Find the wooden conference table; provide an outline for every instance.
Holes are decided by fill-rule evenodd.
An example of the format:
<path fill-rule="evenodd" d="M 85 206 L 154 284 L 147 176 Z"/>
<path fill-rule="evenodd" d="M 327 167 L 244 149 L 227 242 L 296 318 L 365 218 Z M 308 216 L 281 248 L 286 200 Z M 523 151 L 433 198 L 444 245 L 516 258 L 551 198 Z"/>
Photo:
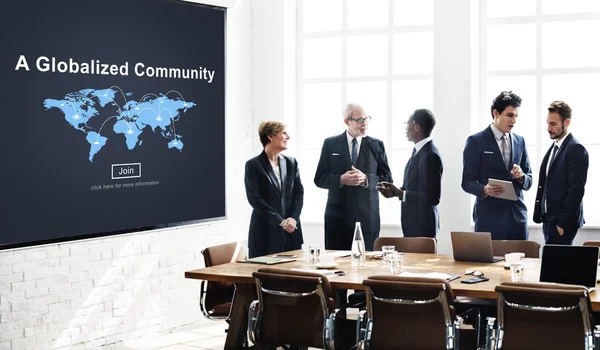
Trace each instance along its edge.
<path fill-rule="evenodd" d="M 402 265 L 404 271 L 417 273 L 438 272 L 449 274 L 460 274 L 460 278 L 450 282 L 456 296 L 460 296 L 485 299 L 496 299 L 495 286 L 501 283 L 510 281 L 510 271 L 504 268 L 503 261 L 495 263 L 457 262 L 449 255 L 404 253 Z M 245 335 L 247 324 L 248 309 L 251 302 L 257 298 L 252 273 L 260 268 L 269 267 L 288 269 L 296 268 L 305 269 L 314 268 L 307 255 L 301 249 L 286 253 L 298 255 L 297 261 L 268 266 L 260 264 L 244 263 L 232 263 L 189 271 L 185 272 L 185 278 L 213 281 L 231 282 L 236 283 L 237 293 L 232 307 L 231 320 L 224 349 L 240 349 Z M 327 277 L 333 288 L 363 290 L 362 281 L 370 276 L 379 275 L 389 275 L 389 269 L 383 265 L 382 260 L 366 260 L 364 267 L 356 268 L 351 268 L 350 256 L 334 260 L 339 264 L 336 269 L 344 271 L 345 275 Z M 539 279 L 540 259 L 524 258 L 524 282 L 537 282 Z M 472 284 L 461 283 L 462 280 L 473 276 L 465 276 L 466 269 L 471 269 L 483 272 L 489 281 Z M 598 291 L 590 294 L 593 310 L 600 311 L 600 298 Z M 334 252 L 326 251 L 322 254 Z"/>

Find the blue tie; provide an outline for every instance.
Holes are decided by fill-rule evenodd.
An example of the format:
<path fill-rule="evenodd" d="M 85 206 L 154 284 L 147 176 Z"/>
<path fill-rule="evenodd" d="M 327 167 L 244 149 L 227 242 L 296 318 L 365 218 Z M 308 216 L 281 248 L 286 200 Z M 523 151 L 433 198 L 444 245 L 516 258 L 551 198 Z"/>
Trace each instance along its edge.
<path fill-rule="evenodd" d="M 547 190 L 545 187 L 544 190 L 542 194 L 541 211 L 543 217 L 546 213 L 546 194 Z M 548 164 L 547 168 L 548 172 L 550 168 L 556 157 L 559 147 L 555 143 L 553 150 L 552 156 Z"/>
<path fill-rule="evenodd" d="M 356 138 L 353 138 L 352 143 L 352 147 L 351 158 L 353 166 L 355 166 L 356 168 L 357 154 L 357 142 Z"/>
<path fill-rule="evenodd" d="M 416 148 L 413 148 L 413 151 L 405 167 L 404 174 L 404 186 L 406 186 L 408 181 L 407 182 L 408 175 L 408 171 L 411 165 L 413 159 L 416 153 Z"/>
<path fill-rule="evenodd" d="M 412 151 L 411 157 L 410 157 L 406 167 L 407 170 L 410 167 L 412 160 L 414 157 L 416 153 L 416 148 L 413 148 L 413 153 Z"/>
<path fill-rule="evenodd" d="M 552 156 L 548 166 L 549 169 L 551 167 L 555 159 L 559 148 L 558 145 L 555 144 Z"/>

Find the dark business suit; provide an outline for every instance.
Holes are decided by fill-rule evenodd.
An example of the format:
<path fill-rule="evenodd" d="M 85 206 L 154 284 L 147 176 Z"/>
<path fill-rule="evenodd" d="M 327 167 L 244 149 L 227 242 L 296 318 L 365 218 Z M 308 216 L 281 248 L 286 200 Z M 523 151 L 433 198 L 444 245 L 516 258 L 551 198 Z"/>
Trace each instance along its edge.
<path fill-rule="evenodd" d="M 401 205 L 401 214 L 402 230 L 405 237 L 431 237 L 435 238 L 439 228 L 439 216 L 437 206 L 439 204 L 441 195 L 441 179 L 443 171 L 443 166 L 440 154 L 436 146 L 430 141 L 425 144 L 408 162 L 404 174 L 404 182 L 401 189 L 405 191 L 405 201 Z"/>
<path fill-rule="evenodd" d="M 276 178 L 272 167 L 264 150 L 262 153 L 246 162 L 245 169 L 245 185 L 247 198 L 253 209 L 250 222 L 248 244 L 250 258 L 295 249 L 300 249 L 303 242 L 302 231 L 299 217 L 303 206 L 304 189 L 300 179 L 297 161 L 291 157 L 279 155 L 279 166 L 281 181 L 281 189 Z M 291 233 L 286 232 L 279 224 L 288 217 L 294 218 L 297 222 L 297 229 Z"/>
<path fill-rule="evenodd" d="M 362 139 L 356 164 L 356 168 L 362 171 L 367 176 L 368 186 L 341 186 L 340 181 L 341 175 L 352 168 L 352 164 L 346 132 L 339 135 L 327 138 L 324 142 L 314 180 L 317 186 L 328 190 L 328 197 L 325 214 L 325 249 L 350 250 L 352 242 L 355 222 L 360 222 L 365 239 L 365 246 L 366 250 L 372 250 L 374 241 L 378 237 L 380 229 L 379 202 L 379 194 L 375 184 L 379 181 L 393 182 L 383 142 L 377 139 L 367 136 Z"/>
<path fill-rule="evenodd" d="M 571 244 L 578 230 L 584 223 L 582 199 L 583 199 L 589 163 L 589 158 L 585 147 L 574 138 L 572 134 L 568 134 L 558 151 L 546 174 L 547 166 L 554 142 L 542 161 L 533 219 L 537 223 L 543 223 L 543 232 L 547 244 Z M 561 237 L 557 230 L 557 225 L 565 230 Z M 542 207 L 544 203 L 544 196 L 546 201 L 546 210 Z"/>
<path fill-rule="evenodd" d="M 475 223 L 475 232 L 491 232 L 493 240 L 528 240 L 527 217 L 527 210 L 523 197 L 523 190 L 529 190 L 532 184 L 532 175 L 524 138 L 511 132 L 511 170 L 513 164 L 519 165 L 524 173 L 523 182 L 513 178 L 503 160 L 501 152 L 492 129 L 489 125 L 486 129 L 471 136 L 467 139 L 463 154 L 463 163 L 462 186 L 463 190 L 476 196 L 473 212 L 473 219 Z M 483 189 L 490 178 L 508 181 L 512 182 L 517 196 L 517 202 L 488 196 L 484 198 Z"/>

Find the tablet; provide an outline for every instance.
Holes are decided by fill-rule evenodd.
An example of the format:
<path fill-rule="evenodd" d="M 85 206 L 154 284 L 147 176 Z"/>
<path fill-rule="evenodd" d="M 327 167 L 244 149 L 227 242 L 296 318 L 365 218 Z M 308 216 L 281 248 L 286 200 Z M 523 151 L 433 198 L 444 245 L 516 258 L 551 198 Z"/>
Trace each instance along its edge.
<path fill-rule="evenodd" d="M 513 183 L 511 181 L 507 181 L 496 179 L 490 178 L 489 177 L 488 182 L 490 185 L 494 185 L 501 186 L 504 190 L 505 191 L 494 198 L 499 198 L 513 201 L 517 201 L 517 197 L 515 191 Z"/>

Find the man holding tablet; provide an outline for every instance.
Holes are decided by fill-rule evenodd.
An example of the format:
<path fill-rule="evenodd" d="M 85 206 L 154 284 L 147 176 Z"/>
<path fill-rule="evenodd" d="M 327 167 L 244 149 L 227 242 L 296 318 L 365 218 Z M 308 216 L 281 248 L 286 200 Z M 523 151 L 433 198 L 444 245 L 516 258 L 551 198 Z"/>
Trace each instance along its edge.
<path fill-rule="evenodd" d="M 532 175 L 524 138 L 511 132 L 518 118 L 521 98 L 511 91 L 504 91 L 495 98 L 491 107 L 492 124 L 485 129 L 471 136 L 467 139 L 463 154 L 462 188 L 466 192 L 476 196 L 473 212 L 474 228 L 475 232 L 491 232 L 492 240 L 524 240 L 528 239 L 527 218 L 527 209 L 524 202 L 523 195 L 523 190 L 529 190 L 532 184 Z M 510 181 L 514 187 L 517 199 L 516 201 L 498 198 L 505 191 L 502 186 L 489 184 L 489 179 Z"/>

